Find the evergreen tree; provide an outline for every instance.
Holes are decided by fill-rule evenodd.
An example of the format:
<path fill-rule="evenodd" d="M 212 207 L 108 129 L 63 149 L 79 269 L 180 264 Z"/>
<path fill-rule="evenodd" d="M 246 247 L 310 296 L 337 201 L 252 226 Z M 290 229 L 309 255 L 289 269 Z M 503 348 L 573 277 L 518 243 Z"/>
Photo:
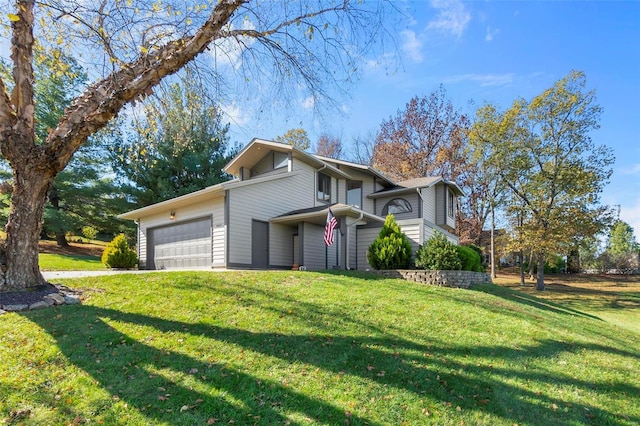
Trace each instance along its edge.
<path fill-rule="evenodd" d="M 381 270 L 392 269 L 404 269 L 410 266 L 412 251 L 411 245 L 405 234 L 401 231 L 392 214 L 388 214 L 386 218 L 385 222 L 377 238 L 368 248 L 368 260 L 371 266 L 375 269 Z"/>
<path fill-rule="evenodd" d="M 111 152 L 111 157 L 114 170 L 126 179 L 129 190 L 138 206 L 144 206 L 202 189 L 229 179 L 222 169 L 238 150 L 229 146 L 228 125 L 222 123 L 223 116 L 220 108 L 209 99 L 203 86 L 187 72 L 186 78 L 180 83 L 172 83 L 162 97 L 157 97 L 144 104 L 143 117 L 133 120 L 132 135 L 120 139 Z"/>
<path fill-rule="evenodd" d="M 90 137 L 87 144 L 81 147 L 65 169 L 56 176 L 48 194 L 48 201 L 45 206 L 42 236 L 54 235 L 59 246 L 67 246 L 66 234 L 78 230 L 83 226 L 90 225 L 106 233 L 117 233 L 131 228 L 130 223 L 118 220 L 114 217 L 130 208 L 108 175 L 102 138 L 108 137 L 105 131 Z M 42 144 L 52 129 L 56 127 L 64 111 L 85 85 L 87 78 L 86 73 L 73 57 L 64 54 L 58 50 L 46 51 L 37 48 L 34 55 L 34 72 L 37 82 L 34 95 L 35 103 L 35 125 L 36 143 Z M 7 199 L 6 212 L 0 215 L 5 223 L 8 215 L 8 201 L 11 197 L 11 185 L 5 185 L 2 197 Z M 0 66 L 3 78 L 11 81 L 10 67 L 2 62 Z M 3 177 L 10 181 L 12 175 L 5 173 Z"/>

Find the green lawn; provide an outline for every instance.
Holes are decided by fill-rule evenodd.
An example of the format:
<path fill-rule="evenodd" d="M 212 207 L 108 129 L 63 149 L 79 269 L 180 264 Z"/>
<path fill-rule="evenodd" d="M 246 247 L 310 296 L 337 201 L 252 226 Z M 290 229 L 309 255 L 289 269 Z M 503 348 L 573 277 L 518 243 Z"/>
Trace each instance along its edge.
<path fill-rule="evenodd" d="M 79 270 L 102 270 L 106 269 L 99 257 L 84 255 L 65 255 L 57 254 L 39 253 L 39 263 L 41 271 L 56 271 Z"/>
<path fill-rule="evenodd" d="M 364 275 L 282 271 L 278 272 L 184 272 L 113 276 L 65 281 L 66 286 L 86 288 L 84 304 L 0 316 L 0 423 L 12 424 L 197 425 L 215 424 L 258 425 L 400 425 L 405 424 L 466 425 L 631 425 L 640 423 L 640 335 L 578 309 L 498 286 L 484 285 L 472 290 L 440 288 Z M 626 313 L 640 320 L 638 309 L 629 308 Z"/>

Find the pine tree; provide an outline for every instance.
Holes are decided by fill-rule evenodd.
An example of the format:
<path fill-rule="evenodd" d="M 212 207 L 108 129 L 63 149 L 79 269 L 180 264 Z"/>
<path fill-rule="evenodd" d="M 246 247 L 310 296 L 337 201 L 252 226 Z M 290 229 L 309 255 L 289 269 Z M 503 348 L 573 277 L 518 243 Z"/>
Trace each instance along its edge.
<path fill-rule="evenodd" d="M 378 236 L 368 248 L 368 260 L 371 266 L 375 269 L 381 270 L 394 269 L 404 269 L 410 266 L 412 251 L 411 245 L 407 237 L 400 229 L 392 214 L 388 214 L 386 218 L 385 222 Z"/>

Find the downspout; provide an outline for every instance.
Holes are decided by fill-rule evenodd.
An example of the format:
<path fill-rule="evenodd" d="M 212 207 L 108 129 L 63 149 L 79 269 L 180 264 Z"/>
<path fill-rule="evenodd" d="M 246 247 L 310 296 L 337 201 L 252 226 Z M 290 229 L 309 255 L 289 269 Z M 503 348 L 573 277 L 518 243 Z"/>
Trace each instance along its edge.
<path fill-rule="evenodd" d="M 349 237 L 350 233 L 348 228 L 355 226 L 362 219 L 364 215 L 364 214 L 361 210 L 359 218 L 351 224 L 347 226 L 346 245 L 347 249 L 346 256 L 345 255 L 346 260 L 345 265 L 347 270 L 349 270 L 349 247 L 350 241 Z"/>

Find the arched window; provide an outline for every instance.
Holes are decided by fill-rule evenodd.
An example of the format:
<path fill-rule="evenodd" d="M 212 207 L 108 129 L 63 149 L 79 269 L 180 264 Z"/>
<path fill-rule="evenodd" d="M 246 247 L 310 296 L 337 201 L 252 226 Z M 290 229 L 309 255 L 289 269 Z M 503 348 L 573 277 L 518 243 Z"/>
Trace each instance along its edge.
<path fill-rule="evenodd" d="M 395 198 L 386 203 L 382 210 L 382 216 L 385 216 L 389 214 L 399 214 L 403 213 L 412 212 L 412 208 L 410 203 L 406 200 L 402 198 Z"/>

